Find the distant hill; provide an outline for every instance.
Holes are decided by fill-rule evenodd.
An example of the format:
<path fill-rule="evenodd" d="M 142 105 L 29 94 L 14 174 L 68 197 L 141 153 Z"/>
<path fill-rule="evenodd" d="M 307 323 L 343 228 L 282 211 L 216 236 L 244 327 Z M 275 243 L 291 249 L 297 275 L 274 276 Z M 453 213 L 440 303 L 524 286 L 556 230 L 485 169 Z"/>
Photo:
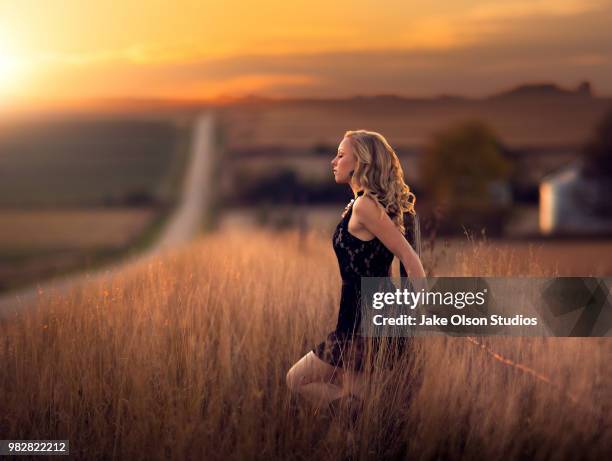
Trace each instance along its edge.
<path fill-rule="evenodd" d="M 591 85 L 588 81 L 582 81 L 575 90 L 568 89 L 564 89 L 553 83 L 542 83 L 524 84 L 507 91 L 502 92 L 491 96 L 487 99 L 501 99 L 522 98 L 553 97 L 576 96 L 589 98 L 593 97 Z"/>
<path fill-rule="evenodd" d="M 344 103 L 349 104 L 355 103 L 378 104 L 401 106 L 406 104 L 419 103 L 433 104 L 440 103 L 466 103 L 482 101 L 535 99 L 542 97 L 547 99 L 572 97 L 597 98 L 593 93 L 590 82 L 584 80 L 574 89 L 567 89 L 551 82 L 521 84 L 511 89 L 481 98 L 476 98 L 453 94 L 442 93 L 438 95 L 418 97 L 393 94 L 361 95 L 334 98 L 326 97 L 311 97 L 281 98 L 255 94 L 234 97 L 226 96 L 214 99 L 127 98 L 91 98 L 77 102 L 65 103 L 55 103 L 45 108 L 26 108 L 23 112 L 29 112 L 108 113 L 127 113 L 144 114 L 172 112 L 177 111 L 191 113 L 213 106 L 257 106 L 294 105 L 319 105 Z M 606 96 L 599 99 L 610 100 Z"/>
<path fill-rule="evenodd" d="M 325 103 L 371 103 L 400 104 L 420 102 L 425 103 L 448 102 L 460 102 L 481 101 L 504 99 L 521 99 L 528 98 L 532 99 L 542 97 L 548 98 L 574 96 L 589 98 L 594 98 L 590 82 L 584 80 L 574 89 L 566 89 L 552 82 L 530 83 L 522 84 L 510 89 L 481 98 L 476 98 L 453 94 L 444 93 L 434 96 L 418 97 L 393 94 L 363 95 L 356 95 L 351 97 L 337 98 L 278 98 L 259 95 L 251 95 L 225 99 L 223 103 L 229 105 L 254 105 L 297 104 L 312 103 L 316 104 Z"/>

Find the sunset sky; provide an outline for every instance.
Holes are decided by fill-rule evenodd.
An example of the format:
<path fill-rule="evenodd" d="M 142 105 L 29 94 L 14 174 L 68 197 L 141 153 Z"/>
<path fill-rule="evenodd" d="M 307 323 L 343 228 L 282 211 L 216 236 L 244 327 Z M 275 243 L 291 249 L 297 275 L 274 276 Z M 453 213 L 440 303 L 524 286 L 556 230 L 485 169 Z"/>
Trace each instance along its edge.
<path fill-rule="evenodd" d="M 590 80 L 597 94 L 612 95 L 612 0 L 454 0 L 445 2 L 392 0 L 382 1 L 267 1 L 263 0 L 177 1 L 140 0 L 121 2 L 69 0 L 0 0 L 0 104 L 5 105 L 115 97 L 200 98 L 247 95 L 338 97 L 359 94 L 394 93 L 411 96 L 426 96 L 447 93 L 481 96 L 525 82 L 553 81 L 565 86 L 575 87 L 581 80 Z"/>

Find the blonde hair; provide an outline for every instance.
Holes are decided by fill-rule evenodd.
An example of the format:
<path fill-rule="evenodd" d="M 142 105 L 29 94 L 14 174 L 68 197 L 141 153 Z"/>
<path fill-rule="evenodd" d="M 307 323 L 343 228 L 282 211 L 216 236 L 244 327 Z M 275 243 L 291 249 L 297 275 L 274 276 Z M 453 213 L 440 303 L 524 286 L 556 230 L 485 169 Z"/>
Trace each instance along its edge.
<path fill-rule="evenodd" d="M 357 161 L 353 176 L 365 194 L 371 196 L 381 208 L 381 216 L 384 209 L 402 233 L 405 233 L 404 222 L 404 212 L 416 214 L 415 208 L 416 196 L 410 191 L 410 187 L 405 183 L 403 170 L 396 153 L 384 137 L 380 133 L 363 130 L 346 131 L 345 137 L 349 139 L 352 149 Z"/>

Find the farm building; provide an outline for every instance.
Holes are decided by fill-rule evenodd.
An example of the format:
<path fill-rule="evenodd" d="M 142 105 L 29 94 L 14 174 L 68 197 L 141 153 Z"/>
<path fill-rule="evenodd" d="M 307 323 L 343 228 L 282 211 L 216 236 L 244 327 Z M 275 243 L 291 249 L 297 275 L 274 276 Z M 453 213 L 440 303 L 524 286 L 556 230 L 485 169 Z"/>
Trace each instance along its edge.
<path fill-rule="evenodd" d="M 540 232 L 545 235 L 592 234 L 603 234 L 612 233 L 612 216 L 610 209 L 609 201 L 612 196 L 612 183 L 608 181 L 585 177 L 579 162 L 573 162 L 564 168 L 543 178 L 539 188 L 540 205 L 539 210 L 539 222 Z"/>

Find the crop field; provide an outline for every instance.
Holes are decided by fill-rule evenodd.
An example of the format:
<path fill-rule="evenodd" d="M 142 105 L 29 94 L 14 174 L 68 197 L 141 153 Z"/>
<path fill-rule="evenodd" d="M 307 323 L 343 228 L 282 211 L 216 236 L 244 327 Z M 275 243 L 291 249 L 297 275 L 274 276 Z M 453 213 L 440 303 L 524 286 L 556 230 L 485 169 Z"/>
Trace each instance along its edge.
<path fill-rule="evenodd" d="M 79 209 L 43 210 L 4 210 L 0 215 L 0 288 L 11 288 L 59 274 L 72 269 L 83 268 L 102 257 L 120 253 L 136 242 L 155 220 L 159 213 L 151 208 L 93 208 Z"/>
<path fill-rule="evenodd" d="M 111 120 L 86 120 L 60 119 L 0 125 L 0 207 L 36 207 L 95 206 L 113 204 L 124 204 L 132 200 L 172 200 L 174 188 L 186 157 L 186 146 L 189 140 L 189 128 L 167 121 Z"/>

